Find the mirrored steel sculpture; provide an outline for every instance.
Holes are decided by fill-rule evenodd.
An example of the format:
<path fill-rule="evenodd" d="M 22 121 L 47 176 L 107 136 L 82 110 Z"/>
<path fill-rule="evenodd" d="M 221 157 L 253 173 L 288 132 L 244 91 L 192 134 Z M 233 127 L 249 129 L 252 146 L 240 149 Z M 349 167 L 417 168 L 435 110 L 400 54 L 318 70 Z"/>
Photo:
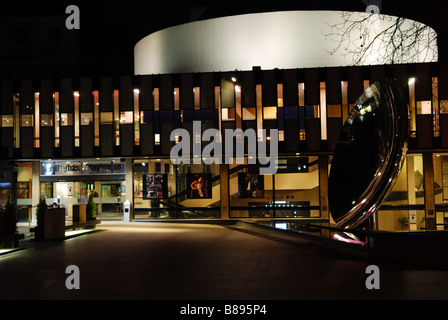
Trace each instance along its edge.
<path fill-rule="evenodd" d="M 350 229 L 358 227 L 377 210 L 392 188 L 401 170 L 407 149 L 409 134 L 409 111 L 406 94 L 397 80 L 389 78 L 374 83 L 364 92 L 356 102 L 343 127 L 336 145 L 331 164 L 329 180 L 329 206 L 332 217 L 338 226 L 344 229 Z"/>

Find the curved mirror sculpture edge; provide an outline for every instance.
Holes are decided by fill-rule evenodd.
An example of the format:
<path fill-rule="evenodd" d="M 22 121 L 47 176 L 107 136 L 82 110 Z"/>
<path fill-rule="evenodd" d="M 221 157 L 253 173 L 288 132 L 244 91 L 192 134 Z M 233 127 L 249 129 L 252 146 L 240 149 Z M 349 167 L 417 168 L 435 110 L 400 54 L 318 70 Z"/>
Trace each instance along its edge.
<path fill-rule="evenodd" d="M 347 229 L 357 228 L 363 223 L 376 211 L 390 192 L 400 173 L 407 150 L 409 135 L 409 110 L 405 93 L 398 81 L 392 78 L 388 78 L 384 80 L 375 82 L 362 94 L 355 104 L 344 125 L 336 145 L 331 165 L 328 187 L 330 212 L 335 222 L 340 228 Z"/>

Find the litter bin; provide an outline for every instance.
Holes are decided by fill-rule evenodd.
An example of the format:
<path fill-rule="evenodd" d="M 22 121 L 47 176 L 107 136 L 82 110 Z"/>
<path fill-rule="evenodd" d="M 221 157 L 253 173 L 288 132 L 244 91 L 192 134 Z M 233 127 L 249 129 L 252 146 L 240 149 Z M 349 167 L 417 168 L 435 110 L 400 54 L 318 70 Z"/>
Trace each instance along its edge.
<path fill-rule="evenodd" d="M 126 200 L 123 204 L 123 211 L 124 209 L 123 217 L 123 221 L 126 222 L 131 222 L 133 217 L 132 218 L 131 211 L 131 204 L 129 200 Z"/>

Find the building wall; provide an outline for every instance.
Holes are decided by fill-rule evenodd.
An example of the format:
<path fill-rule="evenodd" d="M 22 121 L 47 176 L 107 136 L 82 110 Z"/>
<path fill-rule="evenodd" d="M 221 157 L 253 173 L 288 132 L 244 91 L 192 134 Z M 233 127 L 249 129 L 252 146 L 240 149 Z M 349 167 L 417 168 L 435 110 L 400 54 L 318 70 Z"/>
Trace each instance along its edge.
<path fill-rule="evenodd" d="M 1 156 L 3 161 L 34 162 L 51 159 L 55 160 L 124 158 L 127 164 L 127 171 L 123 180 L 127 199 L 132 198 L 135 216 L 151 217 L 148 212 L 156 214 L 155 208 L 171 217 L 183 217 L 187 215 L 220 217 L 224 206 L 220 180 L 221 170 L 218 165 L 207 166 L 202 163 L 185 167 L 173 167 L 169 159 L 170 151 L 175 142 L 169 139 L 174 128 L 184 128 L 192 132 L 194 120 L 202 120 L 201 131 L 211 128 L 280 129 L 279 164 L 285 168 L 273 176 L 264 177 L 264 197 L 244 198 L 238 196 L 238 174 L 250 172 L 247 156 L 243 165 L 228 165 L 230 217 L 264 216 L 263 211 L 249 207 L 260 202 L 264 206 L 281 201 L 305 206 L 307 210 L 298 212 L 314 218 L 325 217 L 321 178 L 316 178 L 322 156 L 331 156 L 340 130 L 356 99 L 369 84 L 386 76 L 396 77 L 409 94 L 411 109 L 411 132 L 409 152 L 413 164 L 404 168 L 395 188 L 395 197 L 385 202 L 377 225 L 383 229 L 396 229 L 399 217 L 410 210 L 416 210 L 419 220 L 431 204 L 435 205 L 446 202 L 445 161 L 448 150 L 448 110 L 447 65 L 440 63 L 383 66 L 266 70 L 133 76 L 118 78 L 44 79 L 43 80 L 1 81 Z M 169 201 L 165 203 L 139 198 L 139 182 L 144 174 L 154 174 L 159 172 L 168 174 Z M 185 199 L 186 175 L 190 173 L 212 173 L 212 199 Z M 438 185 L 431 200 L 425 192 L 429 187 L 420 179 L 430 173 Z M 269 217 L 293 216 L 293 209 L 266 209 Z M 428 172 L 424 159 L 426 154 L 434 155 L 433 172 Z M 32 176 L 32 204 L 36 202 L 35 171 Z M 443 224 L 443 212 L 436 210 L 435 219 Z M 148 167 L 139 173 L 136 167 L 146 160 Z M 311 164 L 303 173 L 297 170 L 304 163 Z M 414 191 L 416 179 L 424 183 Z M 407 205 L 397 209 L 396 205 Z"/>
<path fill-rule="evenodd" d="M 299 152 L 331 152 L 334 147 L 339 131 L 357 98 L 370 83 L 387 76 L 396 77 L 409 94 L 411 109 L 411 150 L 446 148 L 448 144 L 446 136 L 448 104 L 445 63 L 384 66 L 267 70 L 255 70 L 251 71 L 135 76 L 116 78 L 47 79 L 11 81 L 5 80 L 1 81 L 1 147 L 6 151 L 1 154 L 3 159 L 92 157 L 101 156 L 168 156 L 174 143 L 169 136 L 174 128 L 192 129 L 192 121 L 202 121 L 202 132 L 208 128 L 280 129 L 280 152 L 285 154 Z"/>

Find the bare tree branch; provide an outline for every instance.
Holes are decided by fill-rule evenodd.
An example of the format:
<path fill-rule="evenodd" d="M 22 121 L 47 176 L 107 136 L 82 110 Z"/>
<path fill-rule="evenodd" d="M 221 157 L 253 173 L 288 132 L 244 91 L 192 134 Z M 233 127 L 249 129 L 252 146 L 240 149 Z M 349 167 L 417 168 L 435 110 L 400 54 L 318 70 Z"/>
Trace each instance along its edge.
<path fill-rule="evenodd" d="M 373 64 L 388 64 L 422 62 L 428 62 L 437 57 L 437 35 L 432 28 L 416 21 L 387 15 L 377 14 L 370 14 L 355 12 L 340 12 L 340 21 L 330 25 L 331 32 L 324 34 L 326 39 L 335 43 L 334 48 L 328 52 L 331 54 L 341 53 L 339 54 L 350 59 L 352 65 Z"/>

